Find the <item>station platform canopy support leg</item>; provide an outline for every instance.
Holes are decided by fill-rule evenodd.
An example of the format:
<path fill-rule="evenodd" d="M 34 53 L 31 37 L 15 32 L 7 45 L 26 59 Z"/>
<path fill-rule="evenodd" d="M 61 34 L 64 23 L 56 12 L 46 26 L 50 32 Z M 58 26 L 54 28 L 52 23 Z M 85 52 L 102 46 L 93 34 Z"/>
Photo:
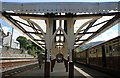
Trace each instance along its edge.
<path fill-rule="evenodd" d="M 71 52 L 71 56 L 68 58 L 70 59 L 69 64 L 69 78 L 74 78 L 74 56 L 73 58 L 74 53 L 74 49 L 72 50 L 71 50 L 70 54 Z"/>
<path fill-rule="evenodd" d="M 47 48 L 45 51 L 45 60 L 44 73 L 44 78 L 50 78 L 50 61 L 48 57 Z"/>

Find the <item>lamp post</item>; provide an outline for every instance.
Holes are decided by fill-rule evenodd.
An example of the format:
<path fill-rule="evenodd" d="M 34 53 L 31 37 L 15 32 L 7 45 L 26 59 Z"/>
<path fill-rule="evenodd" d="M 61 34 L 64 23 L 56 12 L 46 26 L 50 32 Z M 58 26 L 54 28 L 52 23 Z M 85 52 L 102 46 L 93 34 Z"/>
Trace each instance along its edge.
<path fill-rule="evenodd" d="M 2 52 L 3 40 L 3 31 L 0 23 L 0 53 Z M 2 54 L 0 54 L 0 55 L 1 55 Z"/>
<path fill-rule="evenodd" d="M 14 28 L 12 28 L 12 32 L 10 42 L 10 48 L 12 48 L 12 40 Z"/>

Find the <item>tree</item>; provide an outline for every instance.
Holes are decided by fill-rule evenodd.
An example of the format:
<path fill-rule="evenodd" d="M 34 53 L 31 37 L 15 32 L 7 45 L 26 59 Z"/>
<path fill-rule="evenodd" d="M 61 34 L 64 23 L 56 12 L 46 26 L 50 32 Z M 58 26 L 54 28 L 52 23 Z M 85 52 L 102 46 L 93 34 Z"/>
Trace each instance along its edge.
<path fill-rule="evenodd" d="M 28 40 L 24 37 L 23 36 L 19 36 L 16 40 L 20 43 L 20 48 L 23 49 L 28 50 L 28 54 L 35 56 L 36 56 L 36 53 L 39 52 L 39 53 L 43 52 L 43 49 L 34 43 L 30 40 Z"/>
<path fill-rule="evenodd" d="M 16 39 L 20 44 L 20 48 L 27 49 L 28 42 L 26 38 L 22 36 L 20 36 Z"/>

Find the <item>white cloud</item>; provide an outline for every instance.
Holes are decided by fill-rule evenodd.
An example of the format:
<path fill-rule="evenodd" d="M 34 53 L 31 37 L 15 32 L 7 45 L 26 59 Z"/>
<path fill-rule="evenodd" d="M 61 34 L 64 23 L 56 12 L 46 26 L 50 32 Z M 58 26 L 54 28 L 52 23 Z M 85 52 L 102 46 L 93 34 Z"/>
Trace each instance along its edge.
<path fill-rule="evenodd" d="M 4 27 L 6 26 L 2 27 L 3 30 L 5 34 L 8 34 L 6 33 L 10 31 L 10 28 L 8 27 Z"/>
<path fill-rule="evenodd" d="M 90 42 L 101 41 L 105 41 L 109 40 L 118 36 L 118 30 L 116 25 L 115 27 L 113 27 L 109 29 L 97 37 L 90 41 Z M 116 30 L 113 29 L 116 28 Z"/>
<path fill-rule="evenodd" d="M 12 40 L 13 38 L 16 42 L 17 37 L 22 36 L 22 34 L 21 34 L 16 30 L 14 29 Z"/>

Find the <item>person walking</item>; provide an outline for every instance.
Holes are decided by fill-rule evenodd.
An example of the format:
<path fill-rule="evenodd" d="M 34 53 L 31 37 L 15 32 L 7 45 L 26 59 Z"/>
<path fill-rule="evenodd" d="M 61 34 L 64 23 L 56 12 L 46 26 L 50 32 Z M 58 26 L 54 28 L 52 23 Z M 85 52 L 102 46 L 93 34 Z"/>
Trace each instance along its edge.
<path fill-rule="evenodd" d="M 38 57 L 39 68 L 41 68 L 43 61 L 42 53 L 41 55 L 39 52 Z"/>

